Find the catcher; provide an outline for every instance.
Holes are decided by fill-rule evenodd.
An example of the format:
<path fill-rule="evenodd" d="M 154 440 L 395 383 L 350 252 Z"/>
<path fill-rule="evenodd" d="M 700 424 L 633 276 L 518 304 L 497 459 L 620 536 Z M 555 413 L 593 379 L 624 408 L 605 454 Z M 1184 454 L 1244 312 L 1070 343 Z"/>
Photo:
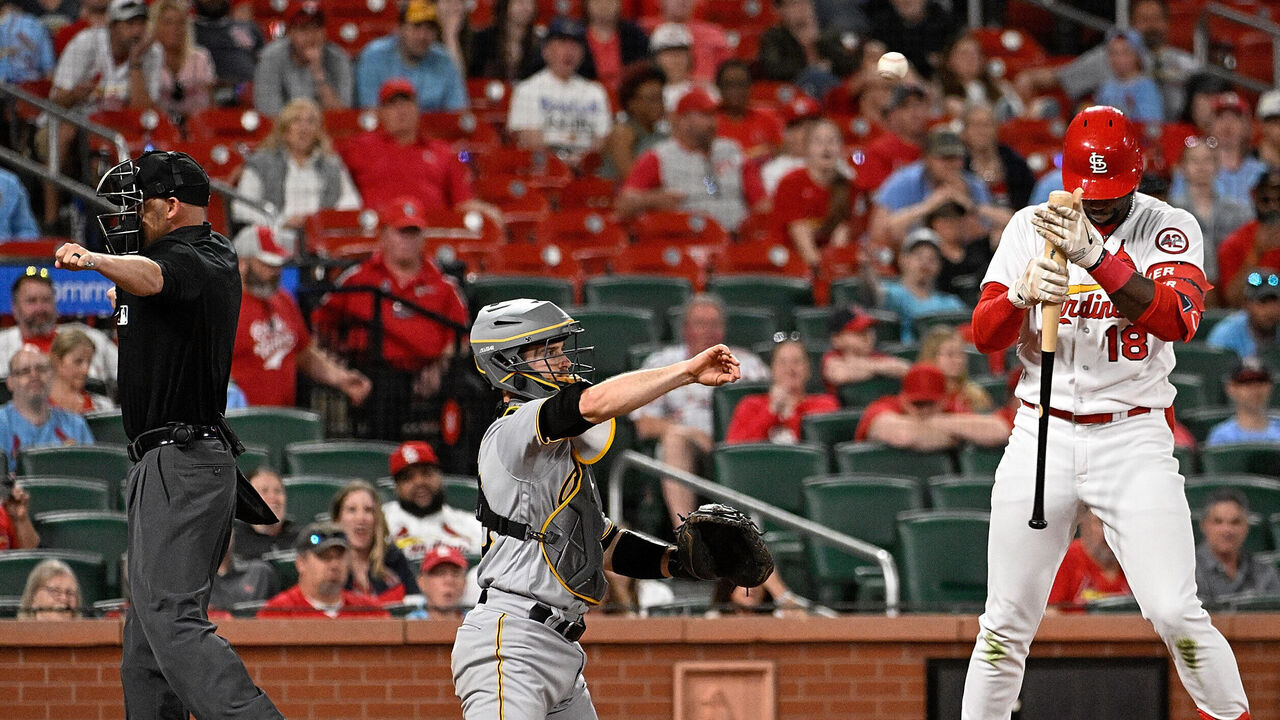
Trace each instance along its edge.
<path fill-rule="evenodd" d="M 605 598 L 605 569 L 639 579 L 673 577 L 700 580 L 724 579 L 748 587 L 760 586 L 773 570 L 772 559 L 751 520 L 727 506 L 704 506 L 690 515 L 678 531 L 676 546 L 616 526 L 604 516 L 590 466 L 606 454 L 614 435 L 614 420 L 678 387 L 693 383 L 717 387 L 740 378 L 739 361 L 721 344 L 673 365 L 624 374 L 593 385 L 584 379 L 592 369 L 579 358 L 592 348 L 578 348 L 576 337 L 582 326 L 552 302 L 522 299 L 484 306 L 472 327 L 471 342 L 478 370 L 504 395 L 501 412 L 482 440 L 479 456 L 480 488 L 477 515 L 487 535 L 478 571 L 481 596 L 458 630 L 452 655 L 452 675 L 466 720 L 544 720 L 584 720 L 597 718 L 582 673 L 586 656 L 577 641 L 586 629 L 582 614 Z"/>

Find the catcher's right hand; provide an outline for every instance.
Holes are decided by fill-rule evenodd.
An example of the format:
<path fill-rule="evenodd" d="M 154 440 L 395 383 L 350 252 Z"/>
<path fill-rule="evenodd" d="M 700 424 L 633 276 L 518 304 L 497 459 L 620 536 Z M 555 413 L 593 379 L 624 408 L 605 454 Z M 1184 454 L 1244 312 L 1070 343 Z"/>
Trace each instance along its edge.
<path fill-rule="evenodd" d="M 1009 289 L 1007 296 L 1011 303 L 1022 310 L 1041 302 L 1058 305 L 1066 302 L 1068 289 L 1068 276 L 1055 262 L 1042 256 L 1037 256 L 1031 260 L 1021 278 Z"/>

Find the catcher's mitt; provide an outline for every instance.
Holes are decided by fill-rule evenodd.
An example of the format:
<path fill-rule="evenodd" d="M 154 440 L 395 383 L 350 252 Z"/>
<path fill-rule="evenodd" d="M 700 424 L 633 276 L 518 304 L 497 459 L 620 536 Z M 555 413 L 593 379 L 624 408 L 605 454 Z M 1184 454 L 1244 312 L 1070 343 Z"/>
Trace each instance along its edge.
<path fill-rule="evenodd" d="M 688 575 L 701 580 L 726 579 L 738 586 L 750 588 L 761 585 L 773 571 L 773 559 L 762 538 L 761 532 L 745 514 L 729 506 L 721 504 L 705 504 L 688 515 L 676 530 L 676 558 Z"/>

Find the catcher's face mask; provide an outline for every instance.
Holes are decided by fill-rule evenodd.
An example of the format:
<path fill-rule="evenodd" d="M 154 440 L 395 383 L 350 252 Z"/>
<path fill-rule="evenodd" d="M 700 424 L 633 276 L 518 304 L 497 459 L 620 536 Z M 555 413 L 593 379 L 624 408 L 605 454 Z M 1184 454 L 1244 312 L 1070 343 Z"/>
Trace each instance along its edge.
<path fill-rule="evenodd" d="M 528 345 L 520 350 L 519 355 L 521 359 L 511 365 L 514 370 L 537 384 L 555 390 L 578 381 L 589 381 L 594 372 L 594 367 L 586 361 L 594 350 L 592 346 L 578 347 L 576 333 Z"/>
<path fill-rule="evenodd" d="M 113 205 L 120 207 L 119 211 L 98 215 L 98 222 L 109 252 L 118 255 L 138 253 L 142 247 L 142 234 L 141 213 L 143 194 L 137 183 L 137 168 L 132 160 L 127 160 L 111 168 L 101 179 L 97 188 L 97 195 Z"/>

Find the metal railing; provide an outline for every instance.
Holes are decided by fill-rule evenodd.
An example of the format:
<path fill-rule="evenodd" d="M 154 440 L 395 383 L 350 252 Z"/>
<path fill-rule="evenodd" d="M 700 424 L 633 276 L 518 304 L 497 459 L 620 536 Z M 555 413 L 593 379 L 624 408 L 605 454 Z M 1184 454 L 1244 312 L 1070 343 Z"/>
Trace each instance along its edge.
<path fill-rule="evenodd" d="M 623 516 L 623 486 L 626 480 L 626 470 L 633 468 L 661 478 L 669 478 L 704 495 L 729 504 L 741 510 L 761 516 L 787 528 L 797 531 L 813 540 L 830 545 L 878 564 L 884 577 L 886 601 L 885 614 L 891 617 L 899 614 L 901 593 L 899 575 L 895 560 L 887 550 L 857 539 L 706 479 L 663 463 L 633 450 L 627 450 L 613 462 L 608 480 L 608 510 L 610 517 L 620 520 Z"/>
<path fill-rule="evenodd" d="M 1271 88 L 1273 83 L 1280 81 L 1280 25 L 1260 16 L 1248 14 L 1237 9 L 1218 3 L 1209 3 L 1203 7 L 1193 33 L 1193 53 L 1196 60 L 1206 72 L 1256 91 L 1263 92 Z M 1272 46 L 1272 84 L 1251 78 L 1230 70 L 1216 67 L 1209 63 L 1210 44 L 1209 19 L 1216 17 L 1250 27 L 1271 36 Z"/>

